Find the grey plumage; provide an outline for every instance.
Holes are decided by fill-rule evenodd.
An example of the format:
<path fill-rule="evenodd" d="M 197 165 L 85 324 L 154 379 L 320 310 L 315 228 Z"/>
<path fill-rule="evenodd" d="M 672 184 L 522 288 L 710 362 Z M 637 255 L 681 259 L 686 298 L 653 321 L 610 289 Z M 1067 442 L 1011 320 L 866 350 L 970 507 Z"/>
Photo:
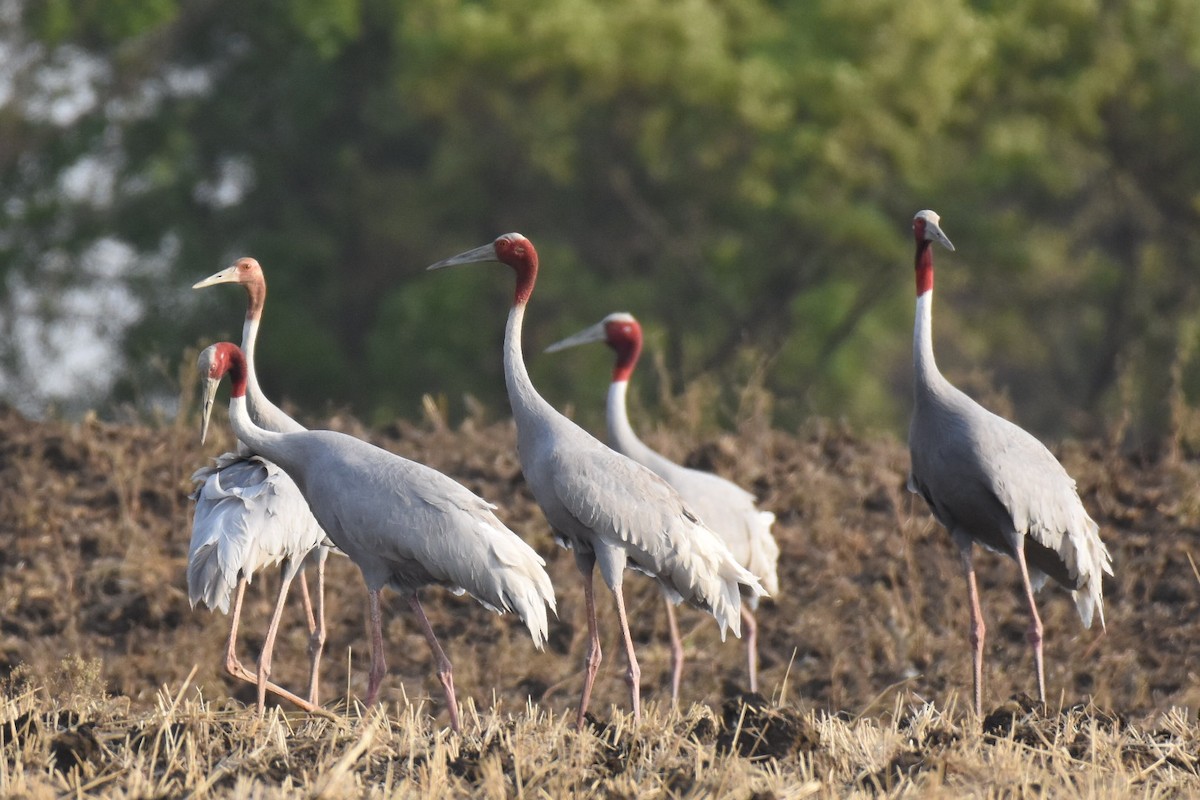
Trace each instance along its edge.
<path fill-rule="evenodd" d="M 574 346 L 594 342 L 605 342 L 616 352 L 616 361 L 606 403 L 608 444 L 615 450 L 651 470 L 673 487 L 691 510 L 723 540 L 737 562 L 754 574 L 768 593 L 775 595 L 778 591 L 777 563 L 780 550 L 770 531 L 775 514 L 757 510 L 753 495 L 720 476 L 678 465 L 651 449 L 638 438 L 629 421 L 626 405 L 627 390 L 642 347 L 641 326 L 633 316 L 623 311 L 606 316 L 598 323 L 547 348 L 548 353 Z M 758 607 L 758 594 L 748 593 L 743 598 L 742 620 L 749 626 L 747 646 L 751 692 L 757 690 L 756 620 L 751 612 Z M 667 605 L 672 651 L 672 700 L 677 704 L 683 661 L 683 650 L 673 610 Z"/>
<path fill-rule="evenodd" d="M 442 473 L 340 432 L 309 431 L 282 436 L 256 438 L 250 446 L 264 452 L 293 477 L 317 518 L 345 554 L 358 566 L 369 589 L 377 590 L 387 586 L 406 596 L 428 585 L 440 585 L 458 593 L 466 592 L 494 612 L 516 612 L 527 626 L 536 646 L 542 648 L 548 635 L 547 606 L 554 608 L 554 593 L 542 558 L 497 518 L 492 505 Z"/>
<path fill-rule="evenodd" d="M 228 614 L 230 600 L 239 579 L 244 577 L 248 583 L 262 569 L 298 557 L 302 559 L 321 545 L 326 538 L 292 480 L 277 466 L 261 458 L 226 452 L 215 459 L 214 464 L 197 470 L 193 477 L 198 486 L 187 572 L 189 598 L 193 607 L 199 603 Z"/>
<path fill-rule="evenodd" d="M 491 243 L 434 264 L 429 269 L 486 261 L 506 263 L 517 273 L 517 287 L 505 330 L 504 361 L 507 389 L 517 428 L 518 453 L 525 478 L 559 541 L 573 551 L 583 579 L 590 643 L 576 724 L 582 726 L 601 657 L 591 577 L 596 565 L 613 593 L 629 667 L 626 675 L 635 720 L 640 717 L 640 674 L 630 632 L 621 588 L 626 565 L 653 577 L 673 600 L 682 600 L 711 612 L 722 629 L 740 633 L 741 590 L 753 596 L 765 593 L 756 578 L 735 561 L 724 543 L 700 522 L 675 491 L 653 472 L 607 447 L 549 405 L 534 389 L 522 356 L 521 337 L 525 309 L 537 279 L 538 260 L 532 242 L 519 234 L 509 233 Z"/>
<path fill-rule="evenodd" d="M 1041 588 L 1048 576 L 1072 593 L 1084 626 L 1090 628 L 1095 611 L 1103 624 L 1101 573 L 1111 574 L 1111 558 L 1099 537 L 1099 526 L 1089 517 L 1078 495 L 1075 482 L 1042 443 L 1018 426 L 984 409 L 943 379 L 939 386 L 921 388 L 910 431 L 912 466 L 910 488 L 925 499 L 937 520 L 957 537 L 967 537 L 989 549 L 1014 557 L 1017 546 L 1024 548 L 1035 590 Z"/>
<path fill-rule="evenodd" d="M 319 702 L 319 665 L 325 641 L 324 594 L 324 568 L 331 546 L 291 478 L 276 466 L 252 454 L 239 443 L 238 451 L 223 454 L 211 465 L 198 469 L 191 477 L 197 487 L 192 496 L 195 502 L 187 575 L 190 602 L 229 613 L 230 598 L 236 594 L 226 651 L 226 672 L 258 685 L 258 709 L 262 713 L 267 688 L 303 707 L 313 709 Z M 266 293 L 265 275 L 256 259 L 245 258 L 193 285 L 196 289 L 224 283 L 239 283 L 247 292 L 248 302 L 242 339 L 248 367 L 248 404 L 251 416 L 261 427 L 278 432 L 303 431 L 304 427 L 269 400 L 258 384 L 254 356 Z M 283 606 L 293 579 L 299 575 L 310 629 L 310 680 L 306 702 L 268 682 L 274 645 Z M 282 562 L 285 568 L 256 674 L 251 677 L 236 657 L 236 637 L 244 590 L 257 571 Z M 304 568 L 315 563 L 318 583 L 316 610 L 310 609 Z M 205 439 L 209 418 L 207 412 L 202 419 L 201 442 Z"/>
<path fill-rule="evenodd" d="M 1036 438 L 1014 424 L 990 412 L 949 383 L 938 370 L 933 355 L 931 324 L 933 276 L 932 241 L 953 249 L 933 211 L 922 211 L 915 216 L 917 307 L 914 331 L 914 408 L 909 437 L 912 464 L 908 487 L 925 499 L 935 517 L 947 528 L 961 553 L 971 600 L 975 711 L 982 714 L 982 656 L 985 631 L 978 600 L 971 550 L 975 542 L 1014 558 L 1021 572 L 1032 620 L 1028 636 L 1034 652 L 1040 699 L 1045 702 L 1042 627 L 1032 593 L 1050 577 L 1071 592 L 1086 627 L 1097 614 L 1103 626 L 1102 574 L 1112 574 L 1111 559 L 1095 523 L 1086 512 L 1073 481 L 1055 457 Z"/>
<path fill-rule="evenodd" d="M 273 432 L 255 426 L 247 412 L 245 358 L 236 346 L 224 342 L 204 350 L 199 366 L 206 382 L 205 407 L 211 407 L 219 381 L 228 371 L 233 379 L 229 418 L 239 439 L 255 453 L 270 459 L 291 476 L 320 524 L 336 545 L 357 564 L 367 585 L 371 609 L 372 661 L 366 704 L 375 702 L 385 671 L 378 592 L 386 585 L 406 595 L 437 660 L 453 728 L 460 729 L 450 664 L 435 637 L 417 598 L 418 589 L 435 583 L 457 592 L 465 591 L 493 610 L 517 612 L 528 628 L 536 646 L 543 646 L 547 633 L 547 608 L 555 609 L 553 589 L 541 558 L 493 514 L 494 507 L 445 475 L 345 434 L 328 431 Z"/>

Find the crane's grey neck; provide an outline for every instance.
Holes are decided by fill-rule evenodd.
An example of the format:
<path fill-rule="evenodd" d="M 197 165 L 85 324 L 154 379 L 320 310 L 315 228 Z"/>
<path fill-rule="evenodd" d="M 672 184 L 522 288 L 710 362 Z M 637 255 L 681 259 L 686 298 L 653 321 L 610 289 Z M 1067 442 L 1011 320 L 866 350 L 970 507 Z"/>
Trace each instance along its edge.
<path fill-rule="evenodd" d="M 238 396 L 230 398 L 229 415 L 231 425 L 237 438 L 252 453 L 277 463 L 286 470 L 288 465 L 287 450 L 283 434 L 265 429 L 255 424 L 249 412 L 246 397 Z"/>
<path fill-rule="evenodd" d="M 256 424 L 273 431 L 284 432 L 291 432 L 304 429 L 303 427 L 267 398 L 258 381 L 255 363 L 256 342 L 260 324 L 260 316 L 248 314 L 243 327 L 242 349 L 245 355 L 247 366 L 247 398 L 249 414 Z"/>
<path fill-rule="evenodd" d="M 553 410 L 534 388 L 524 361 L 521 342 L 526 304 L 517 302 L 511 309 L 506 325 L 504 345 L 504 365 L 507 391 L 519 434 L 522 426 L 529 423 L 532 417 L 553 415 Z"/>
<path fill-rule="evenodd" d="M 645 454 L 650 450 L 635 434 L 629 421 L 626 402 L 628 385 L 628 381 L 620 380 L 611 382 L 607 395 L 606 410 L 607 428 L 610 446 L 615 450 L 641 463 L 645 463 Z"/>
<path fill-rule="evenodd" d="M 939 388 L 946 382 L 937 367 L 935 360 L 932 339 L 932 306 L 933 292 L 931 288 L 917 296 L 914 330 L 914 389 L 916 398 L 919 403 L 923 396 Z"/>

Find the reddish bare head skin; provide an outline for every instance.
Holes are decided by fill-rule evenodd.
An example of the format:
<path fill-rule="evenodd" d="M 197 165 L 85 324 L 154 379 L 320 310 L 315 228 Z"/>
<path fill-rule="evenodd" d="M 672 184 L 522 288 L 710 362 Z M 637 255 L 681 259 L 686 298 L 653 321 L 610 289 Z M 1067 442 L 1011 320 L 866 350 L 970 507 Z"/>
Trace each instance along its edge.
<path fill-rule="evenodd" d="M 514 298 L 514 305 L 523 305 L 528 303 L 536 281 L 538 266 L 538 257 L 535 248 L 528 239 L 518 233 L 508 233 L 497 238 L 493 244 L 498 261 L 512 267 L 518 276 Z"/>
<path fill-rule="evenodd" d="M 636 366 L 642 347 L 642 332 L 638 320 L 631 318 L 612 320 L 605 323 L 606 342 L 615 352 L 617 356 L 612 378 L 613 382 L 629 381 Z"/>
<path fill-rule="evenodd" d="M 259 319 L 265 302 L 266 290 L 265 278 L 261 266 L 256 259 L 249 257 L 244 257 L 237 260 L 233 266 L 238 277 L 238 282 L 245 287 L 249 299 L 247 313 L 247 319 Z"/>
<path fill-rule="evenodd" d="M 916 292 L 919 296 L 933 289 L 933 259 L 930 240 L 926 238 L 926 219 L 920 215 L 913 219 L 913 229 L 916 246 L 915 264 L 916 286 Z"/>
<path fill-rule="evenodd" d="M 244 397 L 246 392 L 247 374 L 245 357 L 240 347 L 230 342 L 219 342 L 208 349 L 212 356 L 208 360 L 208 378 L 218 381 L 228 373 L 231 381 L 231 397 Z"/>

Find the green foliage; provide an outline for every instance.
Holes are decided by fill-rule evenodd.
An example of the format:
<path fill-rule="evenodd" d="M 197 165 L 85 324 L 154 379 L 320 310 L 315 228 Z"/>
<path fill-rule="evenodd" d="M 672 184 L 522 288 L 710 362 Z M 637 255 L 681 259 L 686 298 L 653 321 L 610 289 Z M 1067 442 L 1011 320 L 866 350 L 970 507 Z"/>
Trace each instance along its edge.
<path fill-rule="evenodd" d="M 910 217 L 923 206 L 938 210 L 959 252 L 939 256 L 938 352 L 950 377 L 982 374 L 1011 397 L 1021 420 L 1041 431 L 1096 428 L 1128 409 L 1146 436 L 1165 430 L 1170 379 L 1193 399 L 1200 391 L 1200 368 L 1179 365 L 1181 320 L 1194 316 L 1200 174 L 1200 9 L 1184 1 L 1105 5 L 1077 0 L 966 3 L 956 0 L 720 3 L 707 1 L 452 0 L 220 0 L 194 6 L 128 1 L 116 4 L 47 3 L 23 17 L 26 42 L 44 42 L 0 117 L 4 228 L 0 257 L 11 278 L 20 274 L 36 286 L 52 256 L 74 264 L 104 236 L 130 243 L 140 259 L 124 279 L 147 311 L 125 338 L 124 388 L 153 379 L 137 357 L 236 334 L 241 314 L 227 291 L 187 298 L 184 287 L 243 252 L 263 262 L 271 285 L 261 356 L 264 385 L 306 409 L 347 404 L 376 418 L 413 414 L 425 392 L 504 406 L 499 340 L 512 279 L 498 269 L 423 276 L 422 265 L 516 228 L 538 243 L 544 266 L 526 332 L 534 379 L 556 405 L 574 401 L 594 423 L 605 372 L 583 357 L 534 358 L 543 344 L 623 307 L 657 332 L 671 382 L 678 386 L 707 374 L 728 383 L 747 353 L 768 366 L 763 388 L 776 394 L 775 422 L 791 426 L 814 412 L 901 431 L 909 407 Z M 96 101 L 66 125 L 36 114 L 36 74 L 84 51 L 101 61 Z M 63 195 L 61 177 L 86 157 L 111 168 L 113 191 L 97 203 Z M 1117 390 L 1123 368 L 1144 391 L 1130 410 Z M 2 353 L 8 374 L 20 372 L 20 354 Z"/>

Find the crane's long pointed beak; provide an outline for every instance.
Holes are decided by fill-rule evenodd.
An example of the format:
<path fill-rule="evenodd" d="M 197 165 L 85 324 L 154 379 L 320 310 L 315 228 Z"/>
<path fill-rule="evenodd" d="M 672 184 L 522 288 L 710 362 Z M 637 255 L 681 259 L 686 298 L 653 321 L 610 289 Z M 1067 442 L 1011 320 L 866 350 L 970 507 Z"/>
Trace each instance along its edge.
<path fill-rule="evenodd" d="M 582 331 L 546 347 L 544 352 L 550 353 L 589 343 L 606 341 L 607 335 L 605 324 L 600 322 Z"/>
<path fill-rule="evenodd" d="M 483 262 L 499 262 L 493 242 L 437 262 L 427 267 L 428 271 L 464 264 Z"/>
<path fill-rule="evenodd" d="M 206 378 L 203 380 L 202 395 L 202 412 L 200 434 L 200 440 L 202 444 L 205 442 L 210 422 L 211 413 L 215 402 L 215 397 L 220 383 L 220 379 Z"/>
<path fill-rule="evenodd" d="M 940 226 L 930 220 L 926 220 L 926 237 L 938 242 L 951 251 L 955 250 L 954 246 L 946 235 L 941 229 Z"/>
<path fill-rule="evenodd" d="M 198 289 L 222 283 L 238 282 L 236 266 L 231 266 L 193 284 L 192 289 Z"/>

